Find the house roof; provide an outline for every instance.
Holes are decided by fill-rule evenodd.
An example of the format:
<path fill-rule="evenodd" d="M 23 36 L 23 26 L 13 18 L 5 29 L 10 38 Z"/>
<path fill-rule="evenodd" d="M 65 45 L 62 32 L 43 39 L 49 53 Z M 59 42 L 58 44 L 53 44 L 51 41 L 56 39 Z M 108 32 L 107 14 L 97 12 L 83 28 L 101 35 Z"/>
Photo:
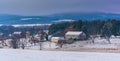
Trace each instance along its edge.
<path fill-rule="evenodd" d="M 79 35 L 83 33 L 82 31 L 69 31 L 65 34 L 68 35 Z"/>

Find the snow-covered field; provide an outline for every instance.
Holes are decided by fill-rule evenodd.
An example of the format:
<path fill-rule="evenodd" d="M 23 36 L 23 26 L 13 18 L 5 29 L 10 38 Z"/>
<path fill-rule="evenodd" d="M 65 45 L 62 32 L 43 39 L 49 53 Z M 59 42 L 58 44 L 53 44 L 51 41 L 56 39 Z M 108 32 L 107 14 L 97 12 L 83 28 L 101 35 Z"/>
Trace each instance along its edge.
<path fill-rule="evenodd" d="M 91 40 L 83 41 L 77 41 L 71 44 L 64 44 L 62 48 L 61 48 L 57 45 L 55 44 L 57 43 L 48 42 L 50 41 L 44 42 L 43 41 L 41 48 L 42 46 L 42 50 L 51 51 L 72 51 L 87 52 L 105 52 L 109 53 L 107 52 L 118 53 L 119 52 L 120 54 L 120 38 L 112 38 L 110 39 L 111 43 L 112 44 L 107 43 L 109 42 L 104 39 L 98 38 L 96 38 L 95 41 L 94 45 L 92 42 L 91 44 Z M 39 43 L 34 44 L 36 45 L 28 43 L 25 48 L 25 50 L 39 50 L 40 48 L 40 47 Z M 8 46 L 3 47 L 2 49 L 13 49 L 8 47 L 9 45 L 9 43 L 6 43 Z M 20 47 L 19 49 L 21 49 Z"/>
<path fill-rule="evenodd" d="M 119 56 L 120 58 L 120 53 L 98 53 L 84 52 L 64 52 L 60 51 L 62 52 L 58 51 L 60 52 L 56 51 L 41 51 L 27 50 L 21 50 L 7 49 L 0 49 L 0 61 L 120 61 L 120 60 Z"/>
<path fill-rule="evenodd" d="M 42 43 L 42 49 L 44 50 L 40 51 L 39 50 L 39 46 L 35 46 L 29 47 L 29 49 L 26 48 L 25 50 L 19 49 L 3 48 L 0 49 L 0 61 L 120 61 L 120 53 L 108 53 L 108 51 L 117 52 L 119 52 L 120 51 L 119 47 L 120 49 L 119 45 L 120 47 L 120 39 L 111 39 L 111 44 L 110 44 L 106 41 L 103 39 L 96 39 L 95 42 L 95 44 L 91 44 L 86 41 L 82 41 L 76 42 L 72 44 L 66 44 L 62 46 L 64 47 L 57 50 L 55 49 L 54 51 L 46 50 L 47 49 L 52 49 L 56 48 L 56 44 L 48 42 L 46 42 Z M 116 48 L 119 50 L 113 50 L 115 49 L 111 50 L 112 49 L 107 50 L 101 49 L 103 50 L 99 49 L 96 48 L 98 48 Z M 97 53 L 99 52 L 103 52 L 103 51 L 107 53 Z M 76 50 L 81 51 L 79 52 L 75 52 Z M 73 52 L 68 52 L 68 51 L 72 51 Z M 94 50 L 93 52 L 93 48 L 95 48 Z M 88 50 L 87 51 L 87 52 L 84 51 Z"/>
<path fill-rule="evenodd" d="M 111 43 L 112 44 L 107 43 L 109 42 L 104 39 L 102 39 L 96 38 L 94 44 L 89 41 L 91 40 L 85 41 L 79 41 L 75 42 L 72 44 L 67 44 L 62 47 L 65 48 L 63 47 L 67 48 L 120 48 L 120 38 L 110 39 Z"/>
<path fill-rule="evenodd" d="M 64 49 L 73 49 L 86 48 L 120 48 L 120 39 L 118 38 L 114 39 L 110 39 L 111 43 L 112 44 L 107 43 L 109 42 L 104 39 L 97 39 L 99 38 L 95 39 L 95 43 L 93 44 L 94 43 L 90 43 L 90 40 L 86 41 L 78 41 L 71 44 L 64 44 L 62 48 L 62 49 L 66 50 Z M 42 48 L 45 49 L 55 49 L 59 47 L 55 45 L 57 44 L 55 43 L 47 42 L 43 42 L 45 43 L 42 43 Z M 35 46 L 33 47 L 29 47 L 32 49 L 39 49 L 39 46 Z"/>

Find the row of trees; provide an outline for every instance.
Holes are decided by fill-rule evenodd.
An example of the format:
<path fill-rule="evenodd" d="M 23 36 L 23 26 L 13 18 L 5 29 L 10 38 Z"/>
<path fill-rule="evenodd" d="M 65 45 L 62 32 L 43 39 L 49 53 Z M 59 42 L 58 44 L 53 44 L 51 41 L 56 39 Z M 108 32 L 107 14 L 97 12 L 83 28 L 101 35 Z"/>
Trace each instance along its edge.
<path fill-rule="evenodd" d="M 3 25 L 5 26 L 0 26 L 0 37 L 2 32 L 2 36 L 7 37 L 8 37 L 9 34 L 11 34 L 16 31 L 24 32 L 28 31 L 32 34 L 30 35 L 36 34 L 39 30 L 44 29 L 44 30 L 48 29 L 49 26 L 45 25 L 47 26 L 32 26 L 20 27 L 8 26 Z"/>
<path fill-rule="evenodd" d="M 100 35 L 104 37 L 110 37 L 112 35 L 120 35 L 120 21 L 118 20 L 104 20 L 106 21 L 100 20 L 88 21 L 78 20 L 80 21 L 68 22 L 60 23 L 56 24 L 52 24 L 49 28 L 49 34 L 53 34 L 59 31 L 66 31 L 64 30 L 72 26 L 73 29 L 77 31 L 82 31 L 86 33 L 88 37 L 91 35 Z"/>

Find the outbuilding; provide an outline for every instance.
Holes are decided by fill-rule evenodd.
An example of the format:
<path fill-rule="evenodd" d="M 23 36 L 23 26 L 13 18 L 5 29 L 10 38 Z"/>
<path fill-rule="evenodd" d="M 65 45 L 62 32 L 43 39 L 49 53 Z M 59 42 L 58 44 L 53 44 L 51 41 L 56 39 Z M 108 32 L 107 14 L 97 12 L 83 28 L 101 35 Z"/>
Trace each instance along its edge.
<path fill-rule="evenodd" d="M 51 38 L 51 42 L 58 43 L 58 41 L 66 39 L 63 37 L 58 37 L 56 36 L 55 38 L 55 36 Z"/>

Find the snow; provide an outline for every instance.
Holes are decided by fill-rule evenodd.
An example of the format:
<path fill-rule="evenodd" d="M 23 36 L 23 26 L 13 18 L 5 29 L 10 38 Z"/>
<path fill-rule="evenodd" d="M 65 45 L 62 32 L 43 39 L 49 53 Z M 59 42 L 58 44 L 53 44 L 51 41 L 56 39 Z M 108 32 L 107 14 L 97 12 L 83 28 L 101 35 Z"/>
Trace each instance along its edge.
<path fill-rule="evenodd" d="M 43 48 L 46 49 L 55 49 L 59 47 L 55 45 L 57 44 L 56 43 L 44 42 L 42 45 Z"/>
<path fill-rule="evenodd" d="M 107 43 L 109 42 L 104 39 L 96 38 L 95 40 L 95 44 L 89 44 L 88 41 L 81 41 L 75 42 L 72 44 L 67 44 L 63 45 L 63 49 L 68 49 L 68 51 L 66 50 L 56 51 L 58 50 L 54 51 L 56 50 L 51 51 L 48 49 L 53 49 L 57 48 L 56 44 L 55 43 L 45 42 L 42 43 L 42 49 L 40 52 L 39 47 L 40 46 L 27 47 L 30 49 L 21 50 L 23 49 L 11 49 L 9 48 L 3 49 L 1 47 L 0 52 L 0 61 L 120 61 L 120 53 L 108 53 L 92 52 L 77 52 L 71 51 L 70 53 L 69 49 L 71 48 L 72 49 L 78 48 L 76 49 L 83 48 L 119 48 L 120 44 L 120 40 L 119 38 L 115 38 L 111 39 L 113 38 L 110 39 L 111 43 L 112 44 Z M 48 50 L 50 51 L 45 51 Z"/>
<path fill-rule="evenodd" d="M 56 46 L 56 43 L 44 42 L 44 43 L 42 43 L 42 46 L 41 46 L 43 50 L 50 50 L 50 49 L 55 49 L 58 48 L 58 46 Z M 32 49 L 32 50 L 39 50 L 40 46 L 39 45 L 36 45 L 36 46 L 31 46 L 31 47 L 28 47 L 29 49 Z M 27 47 L 26 47 L 27 48 Z"/>
<path fill-rule="evenodd" d="M 94 45 L 91 41 L 92 40 L 81 41 L 77 41 L 71 44 L 64 44 L 62 48 L 64 51 L 64 49 L 67 50 L 67 49 L 70 50 L 68 49 L 72 50 L 70 49 L 74 50 L 82 48 L 87 48 L 85 49 L 90 48 L 95 48 L 98 49 L 96 48 L 100 49 L 104 49 L 104 48 L 108 49 L 106 48 L 110 49 L 114 48 L 112 49 L 116 48 L 114 49 L 120 49 L 120 38 L 116 38 L 112 39 L 113 38 L 110 39 L 111 43 L 110 45 L 108 41 L 105 40 L 107 39 L 96 38 L 95 41 Z"/>
<path fill-rule="evenodd" d="M 32 20 L 34 18 L 21 18 L 21 20 Z"/>
<path fill-rule="evenodd" d="M 65 34 L 68 35 L 78 35 L 82 34 L 82 31 L 69 31 Z"/>
<path fill-rule="evenodd" d="M 28 26 L 50 26 L 52 24 L 15 24 L 11 26 L 17 27 Z"/>
<path fill-rule="evenodd" d="M 61 19 L 63 20 L 60 20 L 52 21 L 56 23 L 63 22 L 72 22 L 76 20 L 68 19 Z"/>
<path fill-rule="evenodd" d="M 41 18 L 22 18 L 19 20 L 39 20 Z"/>
<path fill-rule="evenodd" d="M 112 44 L 107 43 L 109 42 L 104 39 L 102 39 L 96 38 L 95 40 L 95 44 L 89 44 L 84 46 L 84 47 L 91 48 L 119 48 L 120 44 L 120 39 L 118 38 L 113 39 L 113 38 L 110 39 L 111 43 Z"/>
<path fill-rule="evenodd" d="M 55 36 L 57 37 L 52 37 L 51 40 L 64 40 L 66 38 L 62 37 L 59 37 Z"/>
<path fill-rule="evenodd" d="M 47 41 L 46 42 L 42 42 L 42 49 L 45 50 L 57 50 L 55 49 L 60 50 L 70 50 L 68 51 L 72 50 L 76 51 L 82 48 L 89 49 L 87 48 L 92 49 L 92 48 L 101 49 L 118 49 L 119 52 L 120 50 L 119 51 L 120 47 L 120 39 L 119 38 L 111 39 L 110 38 L 111 44 L 107 43 L 109 42 L 104 39 L 101 39 L 97 38 L 96 40 L 95 38 L 95 43 L 93 43 L 95 44 L 91 43 L 91 40 L 83 41 L 77 41 L 71 44 L 64 44 L 62 48 L 58 47 L 60 46 L 55 43 Z M 28 48 L 34 50 L 39 50 L 40 46 L 39 43 L 34 44 L 36 45 L 28 43 L 27 43 L 25 48 L 27 49 Z M 10 44 L 11 39 L 7 39 L 5 43 L 7 43 L 5 44 L 9 46 L 7 47 L 10 47 L 11 42 Z"/>
<path fill-rule="evenodd" d="M 28 50 L 23 50 L 17 49 L 19 50 L 15 49 L 17 50 L 9 49 L 0 49 L 0 61 L 120 61 L 120 60 L 119 56 L 120 58 L 120 53 L 101 53 L 87 52 L 70 52 L 56 51 L 42 51 Z"/>

